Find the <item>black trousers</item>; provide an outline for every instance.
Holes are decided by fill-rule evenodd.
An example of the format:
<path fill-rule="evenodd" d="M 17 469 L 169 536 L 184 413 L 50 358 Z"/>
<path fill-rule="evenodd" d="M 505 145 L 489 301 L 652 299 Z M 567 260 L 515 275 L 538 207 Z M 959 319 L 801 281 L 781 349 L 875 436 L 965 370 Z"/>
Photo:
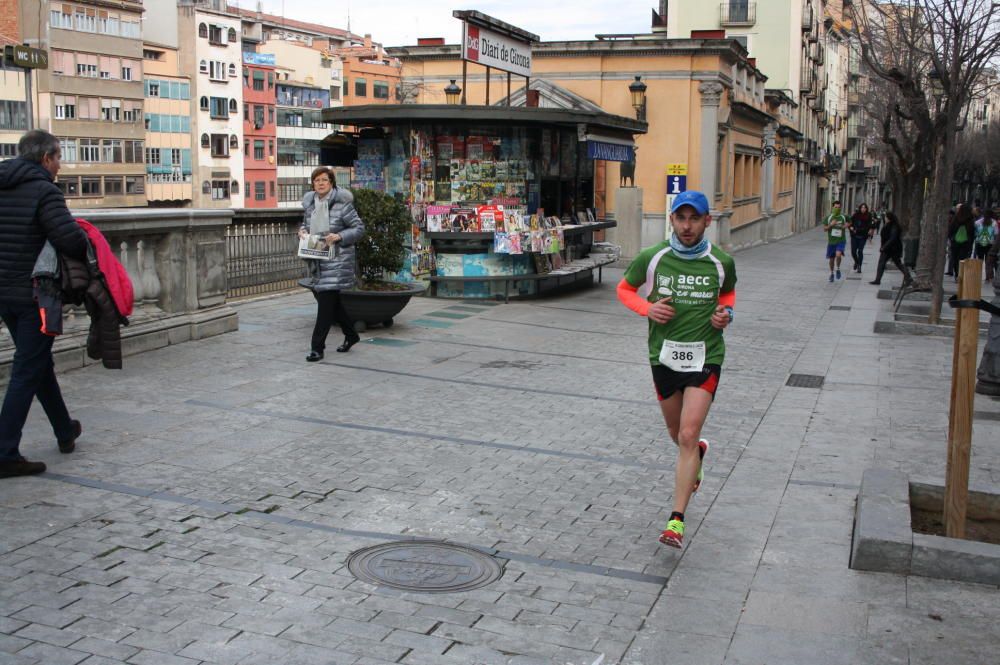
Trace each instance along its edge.
<path fill-rule="evenodd" d="M 851 235 L 851 255 L 856 267 L 860 268 L 862 265 L 864 248 L 867 242 L 867 236 L 859 236 Z"/>
<path fill-rule="evenodd" d="M 951 240 L 951 252 L 949 264 L 949 270 L 948 274 L 954 275 L 957 281 L 960 262 L 971 257 L 973 250 L 973 241 L 968 241 L 960 243 Z"/>
<path fill-rule="evenodd" d="M 876 275 L 874 281 L 880 283 L 887 264 L 891 260 L 896 267 L 904 276 L 904 282 L 909 281 L 909 274 L 902 262 L 900 256 L 895 254 L 891 255 L 885 252 L 880 252 L 880 256 L 877 267 Z"/>
<path fill-rule="evenodd" d="M 353 324 L 343 307 L 340 291 L 336 290 L 327 291 L 312 292 L 318 304 L 317 315 L 311 342 L 311 349 L 320 352 L 325 351 L 326 339 L 330 329 L 334 323 L 338 323 L 346 339 L 357 339 L 358 335 L 354 328 Z"/>

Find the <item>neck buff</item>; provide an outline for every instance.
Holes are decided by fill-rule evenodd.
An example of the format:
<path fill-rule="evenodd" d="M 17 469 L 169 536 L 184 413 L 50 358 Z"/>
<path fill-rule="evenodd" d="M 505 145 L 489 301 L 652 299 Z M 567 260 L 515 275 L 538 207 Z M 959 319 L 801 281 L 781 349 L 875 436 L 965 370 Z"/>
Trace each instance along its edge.
<path fill-rule="evenodd" d="M 697 244 L 692 247 L 686 247 L 675 234 L 671 234 L 670 239 L 670 246 L 673 252 L 680 258 L 688 260 L 698 258 L 703 255 L 709 249 L 709 241 L 704 236 Z"/>

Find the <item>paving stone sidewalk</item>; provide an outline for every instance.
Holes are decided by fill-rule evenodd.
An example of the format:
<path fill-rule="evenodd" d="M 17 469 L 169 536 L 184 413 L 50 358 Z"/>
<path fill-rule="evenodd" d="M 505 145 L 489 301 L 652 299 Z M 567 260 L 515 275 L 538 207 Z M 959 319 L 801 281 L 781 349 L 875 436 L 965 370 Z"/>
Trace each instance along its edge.
<path fill-rule="evenodd" d="M 863 469 L 879 465 L 935 480 L 943 479 L 952 343 L 948 338 L 876 335 L 872 331 L 879 307 L 870 273 L 827 284 L 822 234 L 812 232 L 738 253 L 737 319 L 727 334 L 729 354 L 706 434 L 712 441 L 705 484 L 689 510 L 688 545 L 682 553 L 661 547 L 656 539 L 670 509 L 674 454 L 656 406 L 645 356 L 645 322 L 618 305 L 613 290 L 621 271 L 606 271 L 604 285 L 563 297 L 511 304 L 415 299 L 389 329 L 374 329 L 348 354 L 331 353 L 318 364 L 304 362 L 315 309 L 309 294 L 299 293 L 239 304 L 239 332 L 127 358 L 122 373 L 90 367 L 61 376 L 66 399 L 86 430 L 74 455 L 59 455 L 41 410 L 34 409 L 21 445 L 23 453 L 50 465 L 44 477 L 0 481 L 0 664 L 110 664 L 581 665 L 991 663 L 1000 639 L 1000 595 L 994 587 L 852 571 L 847 567 L 855 498 Z M 479 590 L 449 594 L 411 594 L 360 582 L 344 566 L 349 553 L 375 544 L 413 537 L 438 538 L 501 552 L 507 561 L 502 579 Z M 1000 403 L 979 397 L 973 445 L 972 483 L 1000 485 Z M 825 377 L 821 389 L 785 385 L 791 373 Z"/>

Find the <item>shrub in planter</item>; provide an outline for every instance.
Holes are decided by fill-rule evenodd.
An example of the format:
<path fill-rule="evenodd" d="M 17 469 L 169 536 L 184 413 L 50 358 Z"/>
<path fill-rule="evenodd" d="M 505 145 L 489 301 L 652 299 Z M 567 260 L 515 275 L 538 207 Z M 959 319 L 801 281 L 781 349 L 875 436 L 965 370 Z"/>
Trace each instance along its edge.
<path fill-rule="evenodd" d="M 407 207 L 390 195 L 378 191 L 365 189 L 353 189 L 354 206 L 365 225 L 365 234 L 356 246 L 356 252 L 359 281 L 357 289 L 379 291 L 408 289 L 412 286 L 385 279 L 388 274 L 399 272 L 403 268 L 405 257 L 404 239 L 410 232 L 412 220 Z"/>

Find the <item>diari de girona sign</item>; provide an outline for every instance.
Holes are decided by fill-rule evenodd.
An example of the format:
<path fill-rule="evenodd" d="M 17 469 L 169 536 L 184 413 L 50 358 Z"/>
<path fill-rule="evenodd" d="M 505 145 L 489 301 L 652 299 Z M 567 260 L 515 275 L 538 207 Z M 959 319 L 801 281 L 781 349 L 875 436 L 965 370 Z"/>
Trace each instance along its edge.
<path fill-rule="evenodd" d="M 463 59 L 500 70 L 527 77 L 531 77 L 531 48 L 529 44 L 517 41 L 483 27 L 469 24 L 465 21 L 462 54 Z"/>

